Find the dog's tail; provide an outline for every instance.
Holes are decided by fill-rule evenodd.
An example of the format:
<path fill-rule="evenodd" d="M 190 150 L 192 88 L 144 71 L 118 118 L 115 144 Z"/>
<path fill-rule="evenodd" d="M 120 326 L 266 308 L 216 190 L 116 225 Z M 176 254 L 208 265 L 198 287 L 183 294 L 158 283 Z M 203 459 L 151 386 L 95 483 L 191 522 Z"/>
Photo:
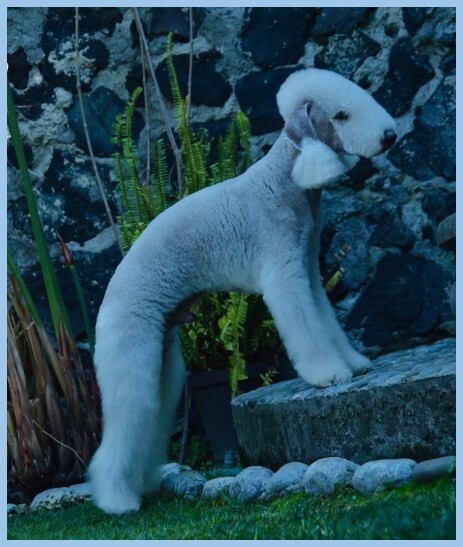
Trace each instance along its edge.
<path fill-rule="evenodd" d="M 145 486 L 146 469 L 155 440 L 160 415 L 161 397 L 161 382 L 163 354 L 163 316 L 155 317 L 153 310 L 150 322 L 140 320 L 137 314 L 129 312 L 113 298 L 101 307 L 97 323 L 94 361 L 102 399 L 103 431 L 102 441 L 90 464 L 88 473 L 94 501 L 100 508 L 109 513 L 121 513 L 138 509 Z"/>
<path fill-rule="evenodd" d="M 106 512 L 118 514 L 139 509 L 142 494 L 156 489 L 159 482 L 159 466 L 167 461 L 167 451 L 176 409 L 185 380 L 185 367 L 180 347 L 178 327 L 171 328 L 163 335 L 164 318 L 160 315 L 159 320 L 147 325 L 136 320 L 132 321 L 126 316 L 118 321 L 117 306 L 102 307 L 97 324 L 97 342 L 95 350 L 95 363 L 102 399 L 103 421 L 103 439 L 90 465 L 88 473 L 92 493 L 95 503 Z"/>

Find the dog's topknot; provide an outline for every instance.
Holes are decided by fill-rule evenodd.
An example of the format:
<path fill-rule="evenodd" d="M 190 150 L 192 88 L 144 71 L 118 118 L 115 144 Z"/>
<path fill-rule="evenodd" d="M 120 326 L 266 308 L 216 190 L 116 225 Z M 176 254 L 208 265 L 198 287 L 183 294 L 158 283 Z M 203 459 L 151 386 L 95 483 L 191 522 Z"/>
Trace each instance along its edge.
<path fill-rule="evenodd" d="M 297 71 L 290 75 L 282 85 L 277 95 L 277 102 L 280 114 L 286 121 L 295 108 L 304 104 L 310 100 L 317 99 L 325 94 L 327 90 L 341 87 L 341 89 L 349 86 L 356 87 L 354 84 L 342 76 L 336 73 L 327 70 L 314 68 L 310 68 Z"/>

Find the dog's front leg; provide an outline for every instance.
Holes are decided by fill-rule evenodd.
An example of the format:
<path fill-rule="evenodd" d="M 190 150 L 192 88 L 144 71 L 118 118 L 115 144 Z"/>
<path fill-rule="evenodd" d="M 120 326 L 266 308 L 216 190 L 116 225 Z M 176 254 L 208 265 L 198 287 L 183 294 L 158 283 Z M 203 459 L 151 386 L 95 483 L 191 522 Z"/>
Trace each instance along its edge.
<path fill-rule="evenodd" d="M 307 192 L 312 214 L 314 228 L 309 238 L 308 255 L 308 269 L 310 282 L 314 299 L 324 324 L 324 329 L 330 338 L 332 344 L 336 346 L 346 362 L 350 369 L 355 374 L 359 374 L 368 370 L 372 367 L 370 360 L 353 348 L 347 336 L 340 326 L 322 283 L 321 278 L 319 262 L 320 246 L 320 239 L 322 224 L 322 216 L 320 204 L 322 189 L 315 189 Z"/>
<path fill-rule="evenodd" d="M 303 272 L 302 264 L 300 268 L 286 267 L 275 271 L 265 279 L 263 294 L 264 299 L 273 317 L 290 359 L 300 376 L 310 384 L 321 387 L 350 380 L 352 374 L 336 347 L 331 341 L 323 319 L 313 297 L 310 281 Z M 287 272 L 291 269 L 292 273 Z"/>

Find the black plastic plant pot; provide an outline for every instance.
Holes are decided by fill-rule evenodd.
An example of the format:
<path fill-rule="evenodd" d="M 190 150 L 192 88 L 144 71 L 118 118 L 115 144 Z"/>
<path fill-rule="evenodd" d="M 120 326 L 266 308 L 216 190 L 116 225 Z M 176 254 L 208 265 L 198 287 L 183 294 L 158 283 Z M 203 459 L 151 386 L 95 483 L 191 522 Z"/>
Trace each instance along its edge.
<path fill-rule="evenodd" d="M 229 381 L 229 371 L 225 369 L 202 372 L 191 374 L 188 379 L 188 386 L 191 391 L 211 450 L 215 461 L 222 462 L 227 451 L 238 451 L 238 442 L 236 432 L 234 427 L 230 402 L 231 398 L 231 389 Z M 248 379 L 241 381 L 239 387 L 241 393 L 248 392 L 261 386 L 262 382 L 260 375 L 268 370 L 269 364 L 258 364 L 248 365 L 247 370 Z"/>

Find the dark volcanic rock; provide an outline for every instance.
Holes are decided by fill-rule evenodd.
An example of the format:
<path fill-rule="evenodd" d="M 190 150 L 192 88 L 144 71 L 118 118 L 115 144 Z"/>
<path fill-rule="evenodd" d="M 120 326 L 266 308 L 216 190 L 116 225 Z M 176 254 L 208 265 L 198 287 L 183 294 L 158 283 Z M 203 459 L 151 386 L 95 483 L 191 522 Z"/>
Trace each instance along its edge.
<path fill-rule="evenodd" d="M 41 70 L 45 79 L 50 85 L 55 86 L 62 87 L 74 93 L 76 90 L 76 77 L 74 59 L 73 61 L 75 45 L 68 40 L 65 44 L 61 45 L 48 56 L 40 65 Z M 81 78 L 81 85 L 84 92 L 90 89 L 91 80 L 96 73 L 108 66 L 109 58 L 109 51 L 106 45 L 101 41 L 87 35 L 80 40 L 79 48 L 82 56 L 91 62 L 87 78 Z"/>
<path fill-rule="evenodd" d="M 324 42 L 330 36 L 334 34 L 340 34 L 344 35 L 349 34 L 364 23 L 375 10 L 377 8 L 351 7 L 342 8 L 336 7 L 335 8 L 328 7 L 320 9 L 315 24 L 312 28 L 309 36 L 319 42 Z"/>
<path fill-rule="evenodd" d="M 121 99 L 110 89 L 100 86 L 89 95 L 83 95 L 83 101 L 94 153 L 98 156 L 108 156 L 115 152 L 115 146 L 111 141 L 113 125 L 118 114 L 124 110 L 126 103 Z M 88 151 L 87 144 L 83 127 L 80 108 L 77 97 L 68 113 L 69 124 L 76 136 L 76 144 L 83 150 Z M 143 125 L 143 116 L 135 110 L 133 122 L 133 136 L 136 141 Z"/>
<path fill-rule="evenodd" d="M 28 61 L 26 52 L 21 46 L 13 53 L 7 55 L 8 71 L 8 79 L 13 84 L 16 89 L 23 89 L 27 88 L 29 73 L 32 67 Z"/>
<path fill-rule="evenodd" d="M 232 117 L 228 118 L 224 118 L 217 120 L 210 120 L 206 122 L 198 123 L 191 123 L 192 130 L 196 133 L 203 129 L 207 130 L 209 136 L 215 139 L 219 137 L 225 137 L 226 134 L 232 122 Z"/>
<path fill-rule="evenodd" d="M 420 134 L 426 148 L 424 156 L 430 168 L 437 174 L 449 180 L 455 180 L 456 172 L 456 158 L 455 154 L 456 132 L 456 101 L 455 82 L 454 78 L 445 78 L 431 97 L 425 104 L 416 122 L 416 131 Z"/>
<path fill-rule="evenodd" d="M 410 339 L 425 337 L 444 321 L 452 319 L 446 289 L 451 281 L 450 275 L 436 263 L 418 256 L 399 256 L 388 254 L 378 263 L 374 279 L 361 294 L 348 318 L 346 325 L 347 330 L 355 329 L 361 332 L 361 339 L 365 346 L 378 346 L 382 348 L 408 344 Z"/>
<path fill-rule="evenodd" d="M 33 240 L 33 235 L 29 212 L 29 211 L 26 199 L 24 195 L 20 195 L 18 198 L 9 202 L 7 211 L 8 215 L 8 228 L 12 228 L 17 230 L 31 240 Z"/>
<path fill-rule="evenodd" d="M 434 71 L 427 57 L 416 52 L 409 39 L 402 39 L 391 48 L 389 62 L 389 69 L 386 75 L 383 86 L 374 94 L 375 99 L 388 110 L 392 116 L 400 116 L 409 110 L 413 98 L 420 88 L 434 76 Z"/>
<path fill-rule="evenodd" d="M 360 159 L 352 170 L 351 170 L 343 177 L 342 182 L 343 186 L 347 185 L 351 186 L 356 189 L 359 189 L 364 187 L 367 180 L 374 175 L 378 173 L 378 169 L 374 166 L 370 159 L 360 158 Z"/>
<path fill-rule="evenodd" d="M 143 69 L 141 63 L 134 63 L 128 72 L 126 77 L 126 81 L 125 86 L 131 95 L 137 87 L 143 87 L 143 75 L 142 71 Z M 140 100 L 143 102 L 143 97 L 141 96 Z"/>
<path fill-rule="evenodd" d="M 400 140 L 388 154 L 388 158 L 399 168 L 419 180 L 426 180 L 438 175 L 450 181 L 455 180 L 456 172 L 456 160 L 455 153 L 456 131 L 455 80 L 452 76 L 442 81 L 430 99 L 426 102 L 416 120 L 414 129 Z"/>
<path fill-rule="evenodd" d="M 443 59 L 441 63 L 441 69 L 447 74 L 454 74 L 456 70 L 456 55 L 454 54 L 450 54 L 443 58 Z"/>
<path fill-rule="evenodd" d="M 358 290 L 362 284 L 366 281 L 371 268 L 369 261 L 368 253 L 370 234 L 371 230 L 366 226 L 364 221 L 356 217 L 350 217 L 340 222 L 336 227 L 336 232 L 331 242 L 331 247 L 327 255 L 332 258 L 327 264 L 332 267 L 336 264 L 335 255 L 339 253 L 346 245 L 351 249 L 342 261 L 342 266 L 344 270 L 342 278 L 343 285 L 350 290 Z"/>
<path fill-rule="evenodd" d="M 397 247 L 404 251 L 408 250 L 414 245 L 415 237 L 402 220 L 400 208 L 388 203 L 375 203 L 365 212 L 365 219 L 373 228 L 370 239 L 370 245 L 386 248 L 389 247 Z"/>
<path fill-rule="evenodd" d="M 431 13 L 432 9 L 423 7 L 412 8 L 408 7 L 404 7 L 402 10 L 402 17 L 406 28 L 408 32 L 411 36 L 415 35 L 418 30 L 420 29 L 424 22 Z"/>
<path fill-rule="evenodd" d="M 94 74 L 102 70 L 108 66 L 109 58 L 109 51 L 106 45 L 100 40 L 89 40 L 88 42 L 83 44 L 80 48 L 81 53 L 84 57 L 92 62 L 92 67 Z"/>
<path fill-rule="evenodd" d="M 414 129 L 399 140 L 388 154 L 388 159 L 397 167 L 407 174 L 411 175 L 418 180 L 427 180 L 433 178 L 435 174 L 426 163 L 426 144 L 423 140 L 422 135 Z"/>
<path fill-rule="evenodd" d="M 189 41 L 190 34 L 189 25 L 189 12 L 188 8 L 167 7 L 159 7 L 141 11 L 141 15 L 142 23 L 146 37 L 150 42 L 159 36 L 167 35 L 171 32 L 173 41 L 185 43 Z M 198 35 L 198 30 L 205 18 L 206 12 L 204 8 L 193 7 L 193 39 Z M 140 46 L 139 37 L 135 21 L 133 21 L 130 27 L 132 39 L 132 46 L 137 50 Z"/>
<path fill-rule="evenodd" d="M 76 78 L 74 65 L 75 47 L 75 8 L 48 8 L 41 40 L 41 46 L 45 54 L 45 59 L 41 62 L 40 67 L 46 81 L 51 85 L 62 87 L 74 93 L 76 89 Z M 79 8 L 80 23 L 79 27 L 80 33 L 79 48 L 82 55 L 91 61 L 91 67 L 87 78 L 82 78 L 82 91 L 89 91 L 91 78 L 99 71 L 108 66 L 109 56 L 109 51 L 106 45 L 94 35 L 99 31 L 108 36 L 112 35 L 116 24 L 123 20 L 121 12 L 118 8 Z"/>
<path fill-rule="evenodd" d="M 83 163 L 77 163 L 73 154 L 56 149 L 54 153 L 49 167 L 45 173 L 38 201 L 47 218 L 46 222 L 45 231 L 51 234 L 52 239 L 58 231 L 65 241 L 74 241 L 82 244 L 98 234 L 102 229 L 108 225 L 103 204 L 93 178 L 93 173 L 90 161 Z M 102 181 L 109 181 L 109 169 L 105 166 L 100 166 Z M 117 212 L 113 201 L 113 213 Z M 109 195 L 109 184 L 106 189 Z"/>
<path fill-rule="evenodd" d="M 19 168 L 15 151 L 13 146 L 10 140 L 8 140 L 7 151 L 7 155 L 8 165 L 11 165 L 17 168 Z M 33 160 L 33 152 L 31 147 L 29 143 L 23 142 L 23 147 L 26 159 L 27 165 L 31 167 Z"/>
<path fill-rule="evenodd" d="M 13 87 L 13 96 L 15 105 L 27 119 L 35 121 L 43 114 L 43 108 L 45 104 L 54 101 L 53 89 L 43 81 L 39 84 L 29 86 L 24 92 L 18 92 Z"/>
<path fill-rule="evenodd" d="M 385 355 L 375 360 L 372 371 L 347 383 L 322 389 L 311 387 L 301 379 L 292 380 L 261 388 L 232 400 L 233 417 L 239 441 L 241 456 L 246 464 L 263 465 L 275 468 L 288 461 L 312 462 L 327 457 L 342 457 L 359 464 L 383 458 L 411 458 L 418 461 L 454 453 L 456 441 L 456 412 L 455 339 L 446 339 L 429 346 L 424 346 Z"/>
<path fill-rule="evenodd" d="M 121 255 L 117 245 L 113 244 L 107 248 L 95 253 L 72 251 L 74 261 L 85 295 L 86 302 L 89 310 L 91 324 L 95 324 L 98 311 L 104 296 L 108 283 L 121 259 Z M 53 259 L 54 266 L 66 306 L 68 310 L 73 331 L 77 339 L 86 340 L 86 330 L 71 274 L 61 257 Z M 49 332 L 53 331 L 46 293 L 39 267 L 28 269 L 23 272 L 26 284 L 33 297 L 41 318 Z"/>
<path fill-rule="evenodd" d="M 203 104 L 209 106 L 223 106 L 226 101 L 229 97 L 232 91 L 232 87 L 216 70 L 216 63 L 221 58 L 221 54 L 216 51 L 211 51 L 206 53 L 202 53 L 193 58 L 193 67 L 194 77 L 192 83 L 192 95 L 191 100 L 192 104 Z M 188 87 L 189 55 L 183 54 L 172 57 L 177 75 L 180 88 L 183 97 L 187 96 Z M 165 97 L 172 101 L 172 96 L 166 61 L 164 60 L 156 70 L 156 75 L 162 92 Z"/>
<path fill-rule="evenodd" d="M 92 324 L 96 324 L 96 318 L 108 284 L 115 270 L 122 258 L 120 251 L 116 243 L 96 252 L 92 253 L 85 250 L 79 251 L 73 250 L 73 256 L 84 290 Z M 63 290 L 63 297 L 68 308 L 72 313 L 71 317 L 75 326 L 75 333 L 81 333 L 85 339 L 85 327 L 75 294 L 75 290 L 71 281 L 66 286 L 62 282 Z M 61 263 L 59 272 L 60 280 L 65 274 L 67 266 Z"/>
<path fill-rule="evenodd" d="M 379 175 L 371 179 L 372 180 L 367 182 L 370 189 L 385 196 L 390 196 L 393 202 L 397 204 L 405 204 L 409 199 L 409 194 L 403 184 L 403 180 L 402 175 L 385 175 L 379 176 Z"/>
<path fill-rule="evenodd" d="M 166 35 L 172 31 L 174 41 L 184 42 L 188 42 L 190 34 L 189 29 L 189 10 L 184 8 L 174 8 L 154 8 L 150 10 L 152 15 L 148 30 L 148 35 L 150 39 L 160 35 Z M 198 8 L 194 7 L 192 12 L 193 16 L 193 37 L 197 36 L 198 30 L 205 17 L 205 12 L 204 8 Z"/>
<path fill-rule="evenodd" d="M 429 43 L 434 43 L 439 46 L 443 46 L 450 49 L 450 51 L 455 52 L 456 44 L 456 7 L 435 7 L 433 13 L 434 19 L 433 24 L 426 37 Z"/>
<path fill-rule="evenodd" d="M 180 8 L 155 8 L 151 10 L 152 14 L 148 32 L 150 39 L 160 35 L 167 35 L 168 33 L 172 33 L 173 39 L 182 42 L 187 42 L 189 39 L 189 17 L 187 11 Z"/>
<path fill-rule="evenodd" d="M 57 49 L 60 44 L 70 40 L 74 42 L 75 30 L 75 8 L 68 8 L 58 7 L 54 8 L 48 8 L 40 46 L 47 55 L 53 50 Z M 122 14 L 120 8 L 93 8 L 79 8 L 79 14 L 80 20 L 79 24 L 80 34 L 93 34 L 100 31 L 109 36 L 113 34 L 116 25 L 122 21 Z"/>
<path fill-rule="evenodd" d="M 456 211 L 456 196 L 455 192 L 450 192 L 440 188 L 432 189 L 424 195 L 422 202 L 422 208 L 429 218 L 438 223 Z"/>
<path fill-rule="evenodd" d="M 296 70 L 301 67 L 296 68 L 285 68 L 269 70 L 265 70 L 250 73 L 237 81 L 235 90 L 241 110 L 245 112 L 250 118 L 253 135 L 260 135 L 283 128 L 283 120 L 279 113 L 276 101 L 276 95 L 280 87 L 287 77 Z"/>
<path fill-rule="evenodd" d="M 241 31 L 242 43 L 242 49 L 250 53 L 253 60 L 257 65 L 269 67 L 281 65 L 295 64 L 303 54 L 307 37 L 308 26 L 313 22 L 316 12 L 315 8 L 250 8 L 248 12 L 248 18 Z"/>
<path fill-rule="evenodd" d="M 332 70 L 341 74 L 348 78 L 352 76 L 356 69 L 364 62 L 367 57 L 375 56 L 380 52 L 381 48 L 380 44 L 360 31 L 354 31 L 349 38 L 342 36 L 336 35 L 330 38 L 329 42 L 320 53 L 317 54 L 314 59 L 314 67 Z"/>

